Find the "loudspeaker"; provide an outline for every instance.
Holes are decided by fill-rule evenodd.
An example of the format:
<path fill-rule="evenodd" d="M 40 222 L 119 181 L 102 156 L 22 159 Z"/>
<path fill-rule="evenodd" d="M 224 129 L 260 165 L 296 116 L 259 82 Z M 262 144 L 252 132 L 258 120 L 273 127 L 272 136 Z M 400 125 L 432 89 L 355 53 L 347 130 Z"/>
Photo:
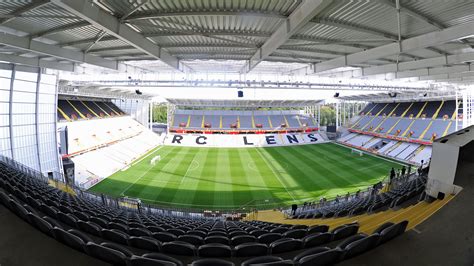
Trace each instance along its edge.
<path fill-rule="evenodd" d="M 237 94 L 239 98 L 245 97 L 244 96 L 244 95 L 243 91 L 240 90 L 236 92 L 239 94 Z"/>
<path fill-rule="evenodd" d="M 445 193 L 441 192 L 438 192 L 437 200 L 438 199 L 439 200 L 443 200 L 445 196 Z"/>

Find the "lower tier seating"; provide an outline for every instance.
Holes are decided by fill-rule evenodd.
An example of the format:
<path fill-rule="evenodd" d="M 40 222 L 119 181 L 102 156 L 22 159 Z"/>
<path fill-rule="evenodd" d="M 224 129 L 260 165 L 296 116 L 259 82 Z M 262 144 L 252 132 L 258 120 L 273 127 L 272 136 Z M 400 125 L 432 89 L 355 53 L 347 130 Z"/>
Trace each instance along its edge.
<path fill-rule="evenodd" d="M 329 227 L 324 225 L 314 226 L 290 225 L 256 221 L 245 222 L 182 218 L 145 213 L 111 207 L 96 201 L 72 195 L 49 186 L 44 182 L 5 164 L 0 162 L 0 202 L 13 212 L 39 230 L 72 248 L 114 265 L 183 265 L 187 263 L 194 265 L 233 265 L 237 263 L 244 265 L 330 265 L 358 255 L 390 240 L 403 233 L 408 225 L 407 220 L 396 224 L 386 222 L 371 234 L 358 233 L 359 227 L 357 223 L 344 224 L 329 231 Z"/>
<path fill-rule="evenodd" d="M 368 212 L 373 212 L 385 208 L 396 207 L 409 200 L 415 198 L 419 198 L 425 189 L 427 177 L 425 175 L 419 176 L 413 174 L 409 176 L 402 179 L 413 179 L 410 181 L 399 181 L 402 183 L 387 192 L 378 194 L 376 193 L 369 193 L 369 195 L 362 197 L 354 196 L 346 200 L 342 199 L 337 201 L 329 202 L 321 206 L 316 206 L 312 208 L 307 208 L 300 211 L 293 217 L 297 219 L 320 218 L 340 217 L 353 215 L 357 215 Z"/>

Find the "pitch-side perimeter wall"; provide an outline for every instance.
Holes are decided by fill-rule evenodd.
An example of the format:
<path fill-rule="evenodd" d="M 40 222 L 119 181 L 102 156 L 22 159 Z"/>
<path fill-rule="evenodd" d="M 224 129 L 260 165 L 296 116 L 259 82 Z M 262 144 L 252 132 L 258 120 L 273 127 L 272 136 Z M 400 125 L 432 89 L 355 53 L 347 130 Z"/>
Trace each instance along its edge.
<path fill-rule="evenodd" d="M 297 145 L 321 143 L 327 142 L 316 132 L 312 133 L 277 134 L 242 134 L 238 135 L 218 134 L 168 134 L 165 140 L 165 145 L 180 146 L 205 147 L 260 147 L 283 146 Z"/>

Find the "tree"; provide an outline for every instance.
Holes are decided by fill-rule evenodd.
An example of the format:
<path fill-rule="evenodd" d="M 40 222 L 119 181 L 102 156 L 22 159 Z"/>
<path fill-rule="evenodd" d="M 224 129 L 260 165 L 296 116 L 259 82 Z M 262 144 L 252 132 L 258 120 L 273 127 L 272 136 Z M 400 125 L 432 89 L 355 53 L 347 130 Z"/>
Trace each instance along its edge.
<path fill-rule="evenodd" d="M 165 105 L 153 105 L 153 122 L 164 123 L 168 122 L 167 121 L 167 106 Z"/>
<path fill-rule="evenodd" d="M 326 105 L 325 106 L 321 106 L 320 111 L 321 112 L 320 117 L 321 121 L 320 122 L 320 126 L 334 125 L 336 121 L 336 112 L 334 106 Z"/>

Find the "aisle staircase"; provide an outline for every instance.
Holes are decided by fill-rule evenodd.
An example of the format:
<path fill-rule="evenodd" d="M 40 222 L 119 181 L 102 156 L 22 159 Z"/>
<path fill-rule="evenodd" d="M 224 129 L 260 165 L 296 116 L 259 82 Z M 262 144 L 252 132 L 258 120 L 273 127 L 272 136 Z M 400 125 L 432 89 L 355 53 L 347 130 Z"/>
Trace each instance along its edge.
<path fill-rule="evenodd" d="M 397 143 L 384 152 L 384 154 L 388 154 L 390 153 L 397 148 L 403 143 L 401 142 L 399 142 Z"/>
<path fill-rule="evenodd" d="M 384 122 L 389 118 L 390 118 L 395 111 L 398 107 L 400 104 L 399 102 L 395 107 L 381 122 L 371 131 L 376 132 L 377 132 L 377 131 Z"/>
<path fill-rule="evenodd" d="M 256 128 L 256 124 L 254 118 L 254 113 L 252 110 L 251 120 L 252 128 L 256 129 L 254 128 Z"/>
<path fill-rule="evenodd" d="M 66 100 L 69 105 L 77 112 L 77 115 L 78 113 L 80 117 L 84 119 L 89 119 L 79 111 L 69 100 Z"/>
<path fill-rule="evenodd" d="M 91 109 L 86 103 L 81 100 L 80 99 L 80 103 L 90 111 L 88 112 L 90 112 L 97 117 L 100 118 L 100 116 Z"/>
<path fill-rule="evenodd" d="M 418 119 L 422 114 L 422 113 L 427 105 L 428 103 L 429 102 L 425 102 L 425 103 L 421 109 L 420 110 L 416 117 L 413 118 L 412 121 L 406 129 L 401 136 L 403 137 L 406 136 L 406 135 L 410 130 L 413 124 L 415 123 L 416 119 Z"/>
<path fill-rule="evenodd" d="M 398 125 L 402 118 L 404 118 L 406 114 L 410 109 L 413 105 L 414 103 L 412 102 L 409 106 L 401 115 L 398 120 L 386 133 L 386 135 L 390 134 L 393 129 Z"/>
<path fill-rule="evenodd" d="M 444 104 L 444 101 L 441 101 L 441 103 L 437 110 L 433 115 L 432 117 L 432 121 L 430 121 L 430 122 L 420 135 L 418 139 L 421 140 L 423 139 L 427 132 L 431 127 L 434 121 L 437 117 L 441 109 Z"/>
<path fill-rule="evenodd" d="M 62 116 L 69 122 L 71 122 L 71 119 L 58 105 L 57 109 Z"/>
<path fill-rule="evenodd" d="M 422 151 L 427 147 L 425 145 L 421 145 L 421 146 L 417 148 L 418 149 L 414 151 L 407 159 L 409 161 L 413 158 L 414 158 Z"/>
<path fill-rule="evenodd" d="M 269 124 L 270 128 L 273 128 L 272 122 L 269 115 L 268 117 L 267 115 L 267 117 Z"/>
<path fill-rule="evenodd" d="M 191 115 L 188 115 L 188 117 L 186 127 L 187 129 L 190 125 L 191 119 Z"/>
<path fill-rule="evenodd" d="M 378 113 L 373 116 L 372 117 L 368 122 L 368 123 L 361 128 L 361 131 L 364 131 L 367 126 L 371 124 L 371 122 L 376 118 L 374 117 L 378 117 L 389 104 L 387 103 Z"/>
<path fill-rule="evenodd" d="M 363 117 L 367 116 L 367 114 L 363 114 L 365 115 L 360 115 L 359 119 L 353 124 L 351 128 L 354 128 L 360 121 Z M 379 103 L 375 104 L 374 105 L 367 113 L 370 113 L 378 104 Z"/>
<path fill-rule="evenodd" d="M 110 116 L 109 112 L 106 111 L 99 105 L 94 101 L 91 102 L 94 103 L 106 116 Z"/>

